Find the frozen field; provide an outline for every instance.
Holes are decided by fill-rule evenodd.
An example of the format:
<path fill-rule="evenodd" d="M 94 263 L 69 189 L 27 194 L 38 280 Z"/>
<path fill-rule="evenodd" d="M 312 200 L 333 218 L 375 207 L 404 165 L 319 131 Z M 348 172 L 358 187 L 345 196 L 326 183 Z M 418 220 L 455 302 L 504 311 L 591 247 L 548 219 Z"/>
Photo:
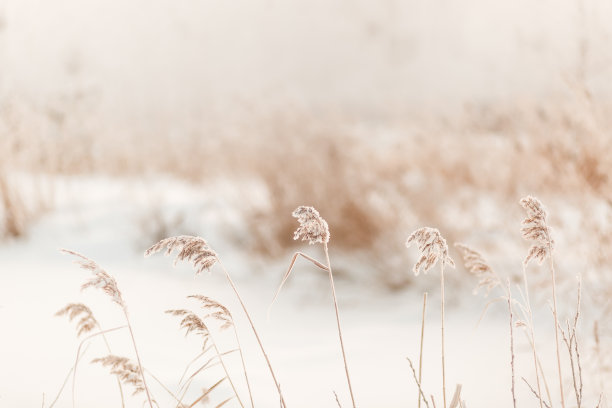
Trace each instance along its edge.
<path fill-rule="evenodd" d="M 164 310 L 186 306 L 185 296 L 197 293 L 208 295 L 226 304 L 233 311 L 244 346 L 256 404 L 262 407 L 278 406 L 276 391 L 246 323 L 219 270 L 196 277 L 186 264 L 173 269 L 171 260 L 160 256 L 144 259 L 142 253 L 147 246 L 138 219 L 150 210 L 150 194 L 167 200 L 167 209 L 190 208 L 184 232 L 203 235 L 218 252 L 233 276 L 258 326 L 290 407 L 337 407 L 332 391 L 336 391 L 344 407 L 350 405 L 336 333 L 332 302 L 325 275 L 304 264 L 296 271 L 267 320 L 266 310 L 289 259 L 265 264 L 259 259 L 252 260 L 223 230 L 226 225 L 240 226 L 240 215 L 235 209 L 240 196 L 221 182 L 207 189 L 225 190 L 224 200 L 207 195 L 204 190 L 169 180 L 150 182 L 136 180 L 123 181 L 101 178 L 63 178 L 54 180 L 56 209 L 42 217 L 25 239 L 0 246 L 0 319 L 2 330 L 0 353 L 0 405 L 7 407 L 40 406 L 44 395 L 46 407 L 54 398 L 74 361 L 77 345 L 72 324 L 53 314 L 69 302 L 82 301 L 91 307 L 105 329 L 123 324 L 118 308 L 97 291 L 78 292 L 88 273 L 73 265 L 71 257 L 59 253 L 57 248 L 69 248 L 91 257 L 117 278 L 130 312 L 144 365 L 173 391 L 187 362 L 199 352 L 199 340 L 181 335 L 175 319 L 163 314 Z M 349 364 L 359 407 L 402 407 L 415 405 L 417 393 L 406 358 L 417 362 L 422 294 L 416 289 L 390 294 L 379 288 L 369 290 L 358 282 L 338 279 L 337 286 Z M 511 406 L 507 320 L 502 310 L 493 310 L 476 329 L 476 323 L 485 300 L 471 296 L 470 285 L 447 291 L 462 291 L 464 300 L 447 305 L 447 377 L 450 388 L 463 383 L 463 397 L 470 407 Z M 106 353 L 100 341 L 94 339 L 77 373 L 76 398 L 78 406 L 91 408 L 117 406 L 119 402 L 116 385 L 104 369 L 87 362 Z M 439 325 L 438 290 L 433 290 L 430 297 L 424 356 L 424 388 L 439 396 Z M 108 335 L 115 353 L 131 355 L 127 334 L 120 331 Z M 529 372 L 529 355 L 527 346 L 519 342 L 517 368 Z M 194 386 L 194 391 L 213 384 L 222 375 L 214 368 Z M 155 383 L 152 389 L 161 406 L 169 406 L 173 399 Z M 71 407 L 71 386 L 70 381 L 55 407 Z M 212 402 L 220 402 L 232 393 L 227 385 L 211 395 Z M 230 371 L 240 379 L 239 359 L 229 356 Z M 520 385 L 518 395 L 522 400 L 535 403 Z M 306 246 L 304 250 L 320 259 L 320 249 Z M 544 347 L 545 366 L 553 354 Z M 246 387 L 240 383 L 243 400 L 247 400 Z M 225 349 L 233 347 L 231 337 L 226 338 Z M 548 338 L 539 337 L 542 344 L 552 344 Z"/>

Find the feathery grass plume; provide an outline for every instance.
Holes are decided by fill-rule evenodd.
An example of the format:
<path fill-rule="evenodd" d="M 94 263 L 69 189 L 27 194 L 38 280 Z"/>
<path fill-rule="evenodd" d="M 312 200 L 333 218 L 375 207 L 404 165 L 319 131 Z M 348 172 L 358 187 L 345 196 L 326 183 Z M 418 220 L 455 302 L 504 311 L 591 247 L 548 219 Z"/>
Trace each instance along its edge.
<path fill-rule="evenodd" d="M 423 227 L 414 231 L 407 239 L 405 244 L 408 249 L 416 241 L 420 254 L 420 258 L 413 267 L 413 271 L 417 277 L 422 267 L 424 274 L 437 263 L 440 262 L 441 272 L 440 276 L 441 298 L 441 349 L 443 408 L 447 407 L 446 396 L 445 357 L 444 326 L 445 317 L 444 308 L 445 304 L 444 283 L 444 268 L 447 263 L 454 268 L 455 264 L 448 254 L 448 247 L 446 241 L 437 229 L 428 227 Z"/>
<path fill-rule="evenodd" d="M 537 260 L 538 264 L 542 264 L 547 257 L 551 256 L 551 253 L 554 248 L 554 242 L 551 238 L 551 231 L 546 222 L 547 214 L 541 202 L 536 198 L 528 196 L 520 200 L 520 204 L 527 211 L 527 216 L 522 222 L 523 226 L 521 230 L 524 239 L 533 242 L 526 257 L 523 262 L 526 267 L 532 259 Z"/>
<path fill-rule="evenodd" d="M 58 316 L 62 316 L 67 315 L 71 323 L 77 316 L 82 316 L 77 323 L 77 338 L 84 334 L 91 332 L 94 328 L 98 327 L 98 323 L 93 314 L 91 310 L 86 305 L 79 303 L 70 303 L 62 309 L 58 311 L 55 315 Z"/>
<path fill-rule="evenodd" d="M 186 236 L 177 236 L 164 239 L 160 241 L 148 249 L 145 253 L 146 257 L 166 249 L 165 255 L 168 256 L 174 251 L 178 251 L 174 261 L 174 266 L 180 261 L 187 261 L 191 263 L 196 270 L 196 274 L 200 274 L 204 271 L 208 271 L 218 260 L 216 252 L 210 248 L 206 241 L 202 237 Z"/>
<path fill-rule="evenodd" d="M 448 256 L 448 247 L 446 241 L 437 229 L 428 227 L 424 227 L 414 231 L 407 239 L 405 244 L 408 249 L 416 241 L 421 257 L 413 267 L 413 271 L 417 277 L 421 270 L 426 274 L 439 260 L 443 269 L 447 262 L 450 266 L 455 267 L 454 261 Z"/>
<path fill-rule="evenodd" d="M 477 285 L 474 289 L 474 294 L 476 294 L 480 288 L 485 288 L 487 292 L 487 295 L 495 288 L 501 284 L 501 280 L 492 268 L 488 264 L 484 258 L 480 253 L 466 245 L 461 243 L 455 243 L 455 247 L 459 250 L 463 258 L 464 265 L 468 272 L 474 276 L 479 280 Z"/>
<path fill-rule="evenodd" d="M 114 302 L 123 308 L 126 306 L 121 293 L 118 288 L 116 280 L 96 263 L 96 262 L 76 252 L 64 249 L 60 251 L 74 256 L 78 258 L 75 262 L 83 269 L 91 271 L 94 276 L 87 281 L 81 287 L 82 290 L 92 287 L 102 289 L 106 294 L 110 296 L 113 302 Z"/>
<path fill-rule="evenodd" d="M 139 368 L 139 372 L 143 373 L 142 365 L 131 324 L 127 310 L 127 306 L 118 287 L 115 279 L 103 269 L 94 261 L 76 252 L 64 249 L 60 251 L 74 256 L 78 258 L 75 262 L 83 269 L 91 271 L 94 276 L 81 286 L 81 290 L 91 287 L 102 289 L 105 293 L 111 297 L 112 301 L 121 307 L 126 320 Z M 142 379 L 144 388 L 150 408 L 153 408 L 153 403 L 143 374 Z"/>
<path fill-rule="evenodd" d="M 202 318 L 201 318 L 193 312 L 185 309 L 177 309 L 175 310 L 169 310 L 165 312 L 171 315 L 181 317 L 180 327 L 186 329 L 186 336 L 193 332 L 201 336 L 205 339 L 210 339 L 218 359 L 222 366 L 226 376 L 241 407 L 245 408 L 232 380 L 222 357 L 222 353 L 220 352 L 211 332 Z"/>
<path fill-rule="evenodd" d="M 536 259 L 540 265 L 548 258 L 552 284 L 553 308 L 553 313 L 555 328 L 555 334 L 556 350 L 561 406 L 565 408 L 565 403 L 563 387 L 563 377 L 561 367 L 559 336 L 559 323 L 557 310 L 556 291 L 556 281 L 555 272 L 552 254 L 554 247 L 554 242 L 551 237 L 551 230 L 546 221 L 547 214 L 542 204 L 538 199 L 528 195 L 520 200 L 521 206 L 525 209 L 527 216 L 522 223 L 523 226 L 521 230 L 525 240 L 533 242 L 531 247 L 523 263 L 524 270 L 531 259 Z"/>
<path fill-rule="evenodd" d="M 132 395 L 135 395 L 146 390 L 146 388 L 142 380 L 143 376 L 138 365 L 134 363 L 126 357 L 121 357 L 113 355 L 109 355 L 104 357 L 92 360 L 92 363 L 99 363 L 106 367 L 110 367 L 111 371 L 111 374 L 118 376 L 124 384 L 131 385 L 134 389 Z"/>
<path fill-rule="evenodd" d="M 321 217 L 319 213 L 314 207 L 306 206 L 301 206 L 292 212 L 292 216 L 298 219 L 300 225 L 294 233 L 294 240 L 297 240 L 301 238 L 302 241 L 308 241 L 310 245 L 318 243 L 326 244 L 329 242 L 330 238 L 329 228 L 327 222 Z"/>
<path fill-rule="evenodd" d="M 173 316 L 178 316 L 182 317 L 180 324 L 181 328 L 186 330 L 185 336 L 186 336 L 193 332 L 203 337 L 208 336 L 210 332 L 207 327 L 203 320 L 194 313 L 188 310 L 182 309 L 175 309 L 171 310 L 168 310 L 165 312 Z"/>
<path fill-rule="evenodd" d="M 216 252 L 210 248 L 203 238 L 191 236 L 179 236 L 163 239 L 145 251 L 145 258 L 166 248 L 166 256 L 176 250 L 178 251 L 174 264 L 180 260 L 186 260 L 192 263 L 198 274 L 205 270 L 209 270 L 213 265 L 218 264 L 222 269 L 233 291 L 236 296 L 256 338 L 261 351 L 266 361 L 268 368 L 273 379 L 282 402 L 282 406 L 287 408 L 281 390 L 279 381 L 277 379 L 268 356 L 248 310 L 238 290 L 229 273 L 220 260 Z"/>
<path fill-rule="evenodd" d="M 187 297 L 189 298 L 198 300 L 202 303 L 202 308 L 212 311 L 209 316 L 216 319 L 222 323 L 221 328 L 222 330 L 233 326 L 233 318 L 229 309 L 215 300 L 203 295 L 191 295 Z"/>

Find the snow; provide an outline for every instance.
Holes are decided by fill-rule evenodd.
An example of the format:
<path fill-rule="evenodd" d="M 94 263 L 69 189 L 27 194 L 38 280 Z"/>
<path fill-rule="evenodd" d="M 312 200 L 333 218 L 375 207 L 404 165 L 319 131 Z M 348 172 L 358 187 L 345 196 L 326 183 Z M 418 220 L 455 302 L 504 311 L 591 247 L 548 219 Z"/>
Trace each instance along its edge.
<path fill-rule="evenodd" d="M 40 406 L 44 396 L 46 408 L 55 397 L 74 362 L 78 344 L 73 325 L 53 314 L 69 302 L 86 302 L 105 329 L 126 324 L 119 307 L 104 294 L 91 288 L 80 294 L 79 287 L 90 275 L 57 249 L 68 248 L 93 259 L 116 278 L 127 305 L 143 365 L 173 391 L 186 365 L 200 350 L 200 342 L 194 337 L 185 338 L 175 317 L 164 314 L 165 310 L 197 306 L 185 296 L 197 293 L 207 295 L 228 306 L 234 315 L 243 347 L 256 407 L 279 407 L 276 390 L 246 319 L 219 267 L 196 277 L 189 265 L 172 266 L 172 260 L 159 255 L 144 259 L 143 252 L 152 242 L 142 235 L 139 218 L 149 213 L 152 201 L 169 213 L 185 212 L 186 220 L 171 232 L 200 234 L 212 245 L 228 268 L 254 320 L 280 382 L 289 408 L 337 407 L 333 393 L 337 392 L 343 407 L 351 406 L 337 335 L 332 300 L 325 273 L 300 261 L 267 320 L 266 311 L 290 258 L 264 263 L 233 242 L 226 226 L 241 230 L 240 200 L 245 187 L 217 180 L 204 188 L 165 178 L 119 180 L 101 177 L 55 177 L 53 210 L 41 217 L 24 239 L 5 242 L 0 247 L 0 322 L 1 326 L 0 369 L 0 407 Z M 340 278 L 336 283 L 349 368 L 358 406 L 396 408 L 416 405 L 417 392 L 406 357 L 418 362 L 422 293 L 416 289 L 390 293 Z M 486 300 L 471 296 L 471 286 L 446 288 L 451 295 L 466 300 L 446 306 L 446 348 L 447 390 L 449 402 L 457 382 L 463 384 L 463 398 L 471 407 L 511 407 L 508 324 L 503 308 L 494 308 L 477 328 L 476 322 Z M 76 387 L 77 406 L 90 408 L 120 406 L 115 380 L 102 367 L 89 364 L 92 359 L 106 354 L 102 340 L 94 338 L 79 366 Z M 441 388 L 438 292 L 430 293 L 425 337 L 423 387 L 440 401 Z M 114 353 L 134 358 L 126 329 L 107 334 Z M 225 359 L 246 405 L 248 398 L 238 356 L 234 353 Z M 213 385 L 222 375 L 218 366 L 205 373 L 194 385 L 190 400 L 195 399 L 202 387 Z M 530 353 L 523 343 L 517 340 L 517 372 L 531 373 Z M 151 379 L 147 380 L 161 407 L 172 406 L 172 398 Z M 224 351 L 235 347 L 231 332 L 213 333 Z M 217 403 L 232 395 L 228 383 L 211 393 L 211 401 Z M 71 408 L 71 380 L 55 406 Z M 544 349 L 544 364 L 550 374 L 549 383 L 554 384 L 551 350 Z M 531 403 L 536 402 L 521 383 L 517 383 L 519 400 Z M 315 258 L 323 258 L 320 247 L 304 245 L 303 250 Z M 130 398 L 131 406 L 141 406 L 143 395 Z M 545 333 L 537 333 L 542 344 L 552 344 Z M 329 247 L 332 265 L 334 261 L 333 237 Z M 418 279 L 437 279 L 433 272 Z M 235 400 L 225 406 L 239 406 Z"/>

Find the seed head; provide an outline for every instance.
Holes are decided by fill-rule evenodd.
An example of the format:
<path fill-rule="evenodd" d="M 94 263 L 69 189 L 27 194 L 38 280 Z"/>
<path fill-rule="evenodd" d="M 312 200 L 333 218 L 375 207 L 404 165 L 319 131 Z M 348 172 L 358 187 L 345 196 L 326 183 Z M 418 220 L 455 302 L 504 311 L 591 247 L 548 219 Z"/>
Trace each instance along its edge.
<path fill-rule="evenodd" d="M 309 241 L 309 244 L 321 243 L 325 244 L 329 242 L 330 236 L 328 225 L 326 221 L 321 217 L 319 213 L 314 207 L 304 206 L 299 206 L 292 214 L 293 217 L 297 218 L 300 225 L 296 230 L 294 234 L 294 240 L 300 239 L 304 241 Z"/>
<path fill-rule="evenodd" d="M 428 227 L 424 227 L 414 231 L 408 238 L 406 242 L 406 247 L 409 248 L 413 242 L 416 242 L 421 255 L 420 259 L 416 263 L 413 268 L 413 272 L 418 276 L 422 267 L 424 274 L 435 265 L 439 260 L 443 268 L 447 263 L 454 268 L 454 261 L 448 256 L 448 247 L 446 241 L 437 229 Z"/>

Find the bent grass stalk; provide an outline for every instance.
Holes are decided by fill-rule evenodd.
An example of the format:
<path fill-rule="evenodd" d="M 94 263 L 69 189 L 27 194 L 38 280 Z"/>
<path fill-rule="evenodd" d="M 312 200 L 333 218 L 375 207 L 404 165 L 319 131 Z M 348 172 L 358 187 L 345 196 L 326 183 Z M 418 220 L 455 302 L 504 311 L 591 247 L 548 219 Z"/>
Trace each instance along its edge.
<path fill-rule="evenodd" d="M 328 247 L 330 236 L 328 224 L 314 207 L 300 206 L 291 215 L 297 219 L 300 224 L 294 233 L 294 240 L 300 239 L 303 241 L 307 241 L 311 244 L 322 243 L 326 259 L 326 265 L 325 265 L 311 257 L 300 252 L 296 252 L 293 256 L 288 269 L 283 278 L 268 309 L 268 316 L 272 306 L 276 300 L 284 284 L 290 275 L 297 259 L 299 255 L 312 262 L 315 266 L 328 271 L 334 306 L 338 334 L 345 371 L 353 408 L 357 408 L 351 382 L 343 339 L 340 320 L 339 311 Z"/>

